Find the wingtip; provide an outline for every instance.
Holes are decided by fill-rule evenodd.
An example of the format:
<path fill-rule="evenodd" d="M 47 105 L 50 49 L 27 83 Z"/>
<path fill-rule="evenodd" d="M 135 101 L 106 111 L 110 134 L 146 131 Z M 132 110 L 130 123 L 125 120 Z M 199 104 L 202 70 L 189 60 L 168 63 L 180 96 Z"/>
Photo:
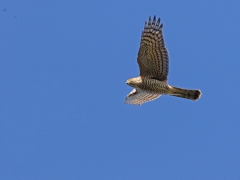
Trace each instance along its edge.
<path fill-rule="evenodd" d="M 160 17 L 159 17 L 156 24 L 156 27 L 158 27 L 160 23 Z"/>
<path fill-rule="evenodd" d="M 151 16 L 149 16 L 149 21 L 151 21 Z"/>
<path fill-rule="evenodd" d="M 162 29 L 164 24 L 163 22 L 160 26 L 160 29 Z"/>
<path fill-rule="evenodd" d="M 148 25 L 147 21 L 145 21 L 145 26 L 143 27 L 147 27 Z"/>
<path fill-rule="evenodd" d="M 155 24 L 156 20 L 156 18 L 155 14 L 153 20 L 152 24 Z"/>
<path fill-rule="evenodd" d="M 153 20 L 151 16 L 149 16 L 149 20 L 147 21 L 145 21 L 145 27 L 154 26 L 157 28 L 161 29 L 162 27 L 163 29 L 163 23 L 160 25 L 161 18 L 159 17 L 156 23 L 156 15 L 154 15 L 153 18 Z"/>
<path fill-rule="evenodd" d="M 152 20 L 150 15 L 149 17 L 148 25 L 149 27 L 152 23 Z"/>

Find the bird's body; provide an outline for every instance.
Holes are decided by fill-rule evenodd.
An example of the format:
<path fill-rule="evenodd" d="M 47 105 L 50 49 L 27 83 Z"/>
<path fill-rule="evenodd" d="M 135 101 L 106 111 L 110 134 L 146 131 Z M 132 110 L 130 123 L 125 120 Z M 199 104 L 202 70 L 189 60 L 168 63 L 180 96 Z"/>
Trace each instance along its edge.
<path fill-rule="evenodd" d="M 164 81 L 160 81 L 156 79 L 152 79 L 144 77 L 139 76 L 139 77 L 136 78 L 140 79 L 136 82 L 138 83 L 132 84 L 132 85 L 127 82 L 130 86 L 137 88 L 135 89 L 140 89 L 146 92 L 160 94 L 165 94 L 167 93 L 169 88 L 168 84 Z M 130 80 L 136 81 L 135 77 Z"/>
<path fill-rule="evenodd" d="M 200 90 L 189 90 L 175 87 L 168 85 L 167 80 L 169 59 L 168 56 L 168 52 L 165 46 L 162 31 L 163 24 L 160 25 L 160 17 L 156 23 L 156 18 L 154 15 L 153 21 L 150 17 L 148 22 L 145 23 L 144 32 L 143 30 L 140 47 L 138 55 L 138 62 L 140 70 L 140 76 L 133 78 L 128 79 L 126 83 L 131 86 L 135 88 L 128 95 L 125 101 L 125 103 L 137 105 L 141 105 L 141 104 L 155 99 L 161 96 L 161 94 L 166 94 L 170 95 L 189 99 L 193 100 L 197 100 L 201 95 Z"/>

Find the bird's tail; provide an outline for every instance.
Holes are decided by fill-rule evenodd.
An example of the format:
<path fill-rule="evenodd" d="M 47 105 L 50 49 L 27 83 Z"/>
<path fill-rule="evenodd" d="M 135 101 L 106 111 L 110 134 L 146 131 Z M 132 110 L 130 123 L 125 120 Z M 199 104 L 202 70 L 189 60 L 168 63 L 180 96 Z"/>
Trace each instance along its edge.
<path fill-rule="evenodd" d="M 193 100 L 197 100 L 201 97 L 201 93 L 202 94 L 200 90 L 191 90 L 179 88 L 171 86 L 168 87 L 170 87 L 169 92 L 168 94 L 170 95 L 179 97 Z"/>

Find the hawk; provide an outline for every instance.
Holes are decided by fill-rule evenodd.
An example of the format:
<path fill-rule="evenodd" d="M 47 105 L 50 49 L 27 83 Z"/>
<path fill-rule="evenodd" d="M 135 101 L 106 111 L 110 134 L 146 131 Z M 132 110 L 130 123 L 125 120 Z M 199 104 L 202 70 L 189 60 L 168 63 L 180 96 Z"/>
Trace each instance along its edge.
<path fill-rule="evenodd" d="M 169 65 L 169 61 L 168 52 L 165 46 L 164 40 L 162 32 L 163 24 L 164 23 L 160 24 L 160 18 L 156 21 L 156 15 L 152 20 L 150 15 L 148 22 L 145 22 L 144 30 L 143 30 L 141 38 L 140 47 L 138 54 L 137 60 L 140 70 L 140 76 L 133 78 L 128 79 L 126 83 L 130 86 L 134 88 L 127 96 L 124 102 L 128 104 L 138 105 L 154 100 L 158 98 L 163 94 L 184 98 L 192 100 L 196 100 L 200 98 L 201 94 L 201 90 L 190 90 L 176 87 L 168 85 L 167 80 Z"/>

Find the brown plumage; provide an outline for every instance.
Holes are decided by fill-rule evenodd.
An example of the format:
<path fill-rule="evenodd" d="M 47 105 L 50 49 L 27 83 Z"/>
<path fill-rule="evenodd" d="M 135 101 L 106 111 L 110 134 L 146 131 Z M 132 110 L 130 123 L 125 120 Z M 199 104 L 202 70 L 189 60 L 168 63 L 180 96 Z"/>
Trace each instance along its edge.
<path fill-rule="evenodd" d="M 160 17 L 156 23 L 156 17 L 154 16 L 153 20 L 149 16 L 149 21 L 145 23 L 144 29 L 142 33 L 140 47 L 137 60 L 140 70 L 140 76 L 133 78 L 128 79 L 126 83 L 134 88 L 126 98 L 125 103 L 129 104 L 140 105 L 143 103 L 153 100 L 161 96 L 161 94 L 166 94 L 179 97 L 188 99 L 195 100 L 199 99 L 201 95 L 201 90 L 191 90 L 179 88 L 168 85 L 167 81 L 169 60 L 168 53 L 167 49 L 166 49 L 162 32 L 163 24 L 160 24 Z"/>

